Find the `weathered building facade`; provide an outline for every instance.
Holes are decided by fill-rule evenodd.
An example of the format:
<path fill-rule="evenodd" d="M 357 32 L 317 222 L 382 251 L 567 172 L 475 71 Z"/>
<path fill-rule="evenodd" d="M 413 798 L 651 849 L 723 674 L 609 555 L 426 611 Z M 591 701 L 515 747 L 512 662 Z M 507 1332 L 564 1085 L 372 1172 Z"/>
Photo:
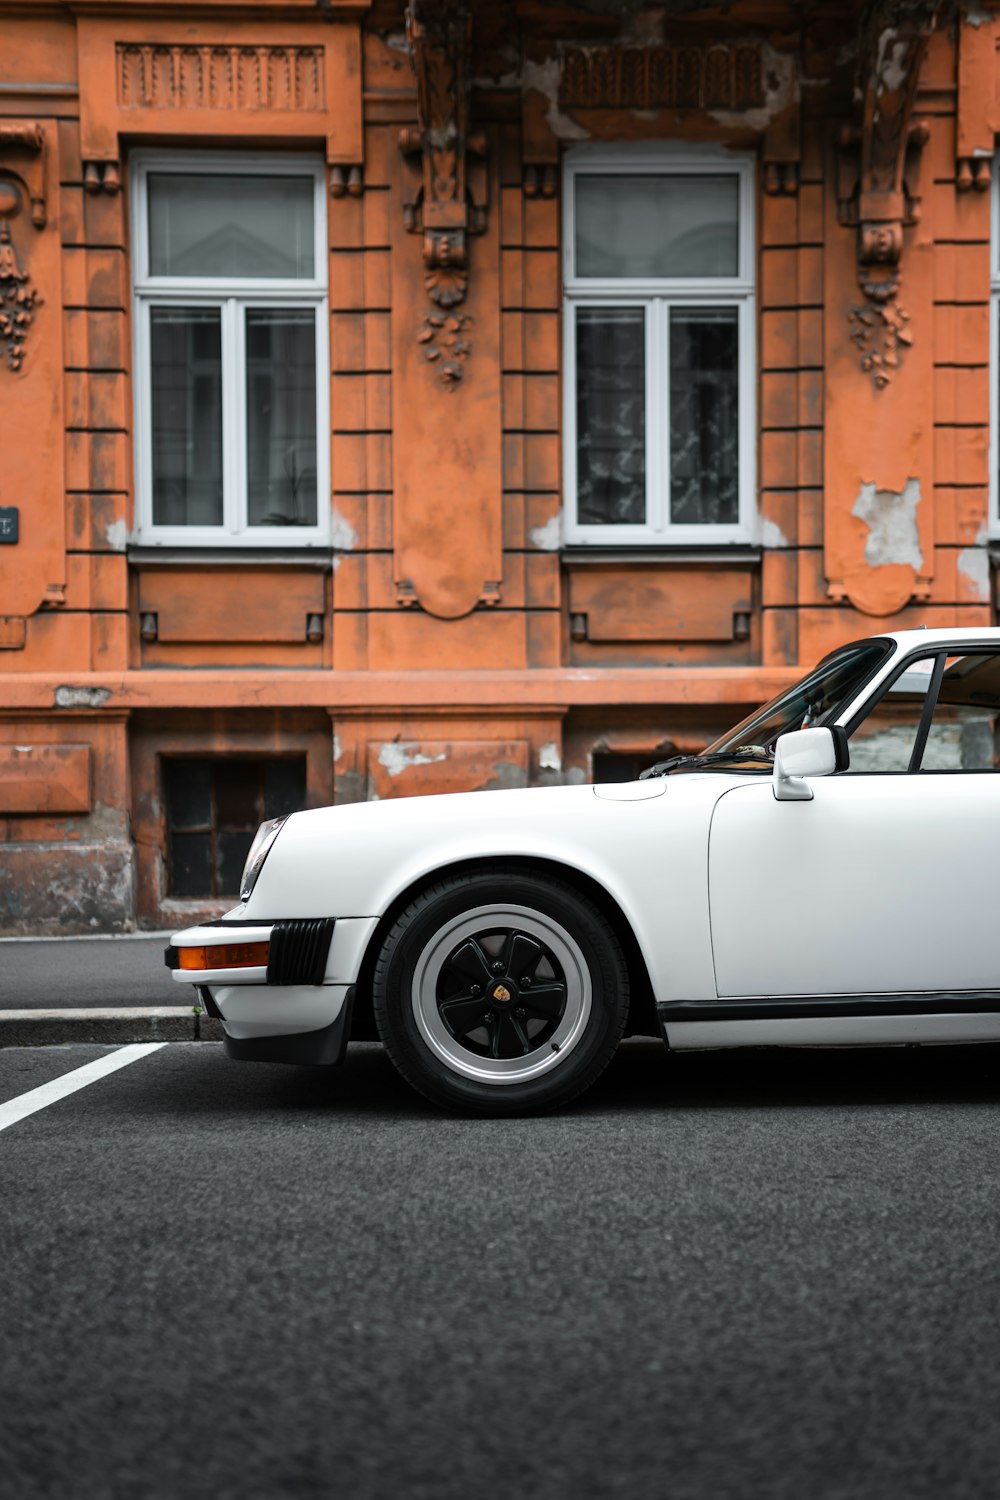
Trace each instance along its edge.
<path fill-rule="evenodd" d="M 991 622 L 990 538 L 1000 534 L 995 470 L 997 236 L 994 143 L 1000 124 L 1000 25 L 990 4 L 658 4 L 524 0 L 291 0 L 0 0 L 0 930 L 17 932 L 167 925 L 231 904 L 248 838 L 259 818 L 303 804 L 627 774 L 667 746 L 695 749 L 843 640 L 903 625 Z"/>

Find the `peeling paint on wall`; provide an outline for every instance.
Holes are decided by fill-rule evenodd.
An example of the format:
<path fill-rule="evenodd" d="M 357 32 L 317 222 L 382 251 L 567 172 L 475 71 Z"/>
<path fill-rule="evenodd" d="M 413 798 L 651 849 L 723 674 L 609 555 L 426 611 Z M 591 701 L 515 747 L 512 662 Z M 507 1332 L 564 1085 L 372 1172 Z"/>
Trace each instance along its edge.
<path fill-rule="evenodd" d="M 556 742 L 552 741 L 541 745 L 539 752 L 539 769 L 559 771 L 562 767 L 561 756 Z"/>
<path fill-rule="evenodd" d="M 124 552 L 126 548 L 127 536 L 127 525 L 125 519 L 120 519 L 108 524 L 105 529 L 105 537 L 108 545 L 113 551 Z"/>
<path fill-rule="evenodd" d="M 513 762 L 501 760 L 496 763 L 493 776 L 485 783 L 481 789 L 486 791 L 519 789 L 527 786 L 527 776 L 524 767 Z"/>
<path fill-rule="evenodd" d="M 432 756 L 428 756 L 420 752 L 416 745 L 394 742 L 385 743 L 379 750 L 378 761 L 388 772 L 390 776 L 397 776 L 412 766 L 425 765 L 446 760 L 445 752 Z"/>
<path fill-rule="evenodd" d="M 988 552 L 981 548 L 974 547 L 965 549 L 959 553 L 957 560 L 958 571 L 972 582 L 976 598 L 982 601 L 988 600 L 990 593 L 990 569 Z"/>
<path fill-rule="evenodd" d="M 522 74 L 522 87 L 524 91 L 535 90 L 547 100 L 546 122 L 557 139 L 582 141 L 590 139 L 590 133 L 558 108 L 558 99 L 561 69 L 561 63 L 559 57 L 551 57 L 541 64 L 525 58 Z"/>
<path fill-rule="evenodd" d="M 801 95 L 797 74 L 796 61 L 792 54 L 778 51 L 765 42 L 761 49 L 765 87 L 765 102 L 760 108 L 741 110 L 714 109 L 705 112 L 718 124 L 728 127 L 748 127 L 763 132 L 774 119 L 792 104 L 798 101 Z"/>
<path fill-rule="evenodd" d="M 99 708 L 104 706 L 111 697 L 111 690 L 103 687 L 78 687 L 62 685 L 56 688 L 54 696 L 54 706 L 58 708 Z"/>
<path fill-rule="evenodd" d="M 561 517 L 557 512 L 549 521 L 540 526 L 533 528 L 530 534 L 531 539 L 535 546 L 544 551 L 558 551 L 561 544 Z"/>
<path fill-rule="evenodd" d="M 876 488 L 874 483 L 862 484 L 851 514 L 863 521 L 870 529 L 864 553 L 865 562 L 871 567 L 907 564 L 918 570 L 924 565 L 917 524 L 917 508 L 921 499 L 920 480 L 912 477 L 907 480 L 902 491 Z"/>
<path fill-rule="evenodd" d="M 976 0 L 968 0 L 964 8 L 963 18 L 965 22 L 977 29 L 984 25 L 992 24 L 994 17 L 994 11 L 986 5 L 976 3 Z"/>
<path fill-rule="evenodd" d="M 790 545 L 777 523 L 768 518 L 761 518 L 761 541 L 764 548 L 768 550 L 786 548 Z"/>
<path fill-rule="evenodd" d="M 353 550 L 357 542 L 357 534 L 354 528 L 345 517 L 334 510 L 332 514 L 331 529 L 331 543 L 334 550 L 349 551 Z"/>

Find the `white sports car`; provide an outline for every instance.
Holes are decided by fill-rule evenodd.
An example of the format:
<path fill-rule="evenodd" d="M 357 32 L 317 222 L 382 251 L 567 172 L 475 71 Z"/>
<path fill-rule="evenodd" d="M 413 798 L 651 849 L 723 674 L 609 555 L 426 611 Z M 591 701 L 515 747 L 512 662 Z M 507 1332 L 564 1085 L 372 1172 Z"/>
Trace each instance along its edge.
<path fill-rule="evenodd" d="M 220 920 L 175 934 L 166 955 L 176 980 L 197 985 L 208 1011 L 224 1023 L 227 1052 L 234 1058 L 328 1064 L 341 1061 L 350 1035 L 379 1035 L 402 1075 L 426 1097 L 459 1110 L 509 1115 L 564 1104 L 598 1079 L 624 1033 L 660 1035 L 675 1049 L 767 1045 L 839 1045 L 1000 1040 L 1000 959 L 992 944 L 993 889 L 1000 838 L 1000 629 L 934 630 L 875 636 L 829 654 L 803 681 L 698 755 L 675 756 L 628 783 L 422 797 L 306 811 L 262 825 L 247 858 L 239 906 Z"/>

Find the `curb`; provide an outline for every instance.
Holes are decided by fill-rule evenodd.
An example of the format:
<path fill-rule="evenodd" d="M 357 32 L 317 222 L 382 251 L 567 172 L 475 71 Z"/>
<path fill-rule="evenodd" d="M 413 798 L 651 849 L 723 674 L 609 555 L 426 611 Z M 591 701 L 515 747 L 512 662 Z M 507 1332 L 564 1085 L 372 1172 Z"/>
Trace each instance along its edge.
<path fill-rule="evenodd" d="M 221 1041 L 224 1035 L 222 1023 L 186 1006 L 157 1007 L 0 1010 L 0 1048 L 54 1045 L 77 1043 L 123 1044 L 155 1041 L 166 1042 Z"/>

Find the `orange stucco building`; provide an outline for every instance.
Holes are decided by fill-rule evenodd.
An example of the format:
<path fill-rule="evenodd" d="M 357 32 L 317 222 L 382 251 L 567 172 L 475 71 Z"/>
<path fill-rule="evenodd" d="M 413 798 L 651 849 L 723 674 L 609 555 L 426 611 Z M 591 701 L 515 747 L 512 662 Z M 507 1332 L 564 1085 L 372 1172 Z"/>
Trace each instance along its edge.
<path fill-rule="evenodd" d="M 170 925 L 229 905 L 256 821 L 295 805 L 629 774 L 666 747 L 697 748 L 843 640 L 897 626 L 992 620 L 991 537 L 1000 533 L 990 419 L 996 408 L 995 135 L 1000 126 L 1000 24 L 990 3 L 612 3 L 608 0 L 290 0 L 0 0 L 0 930 L 13 933 Z"/>

